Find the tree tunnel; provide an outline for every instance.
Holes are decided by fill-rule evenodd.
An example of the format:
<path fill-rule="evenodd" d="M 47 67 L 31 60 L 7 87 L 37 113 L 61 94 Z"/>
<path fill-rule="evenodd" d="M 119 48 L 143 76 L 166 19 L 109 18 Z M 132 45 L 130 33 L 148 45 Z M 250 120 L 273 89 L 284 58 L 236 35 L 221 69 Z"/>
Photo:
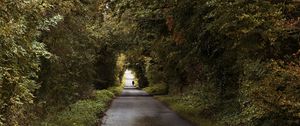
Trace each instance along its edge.
<path fill-rule="evenodd" d="M 105 96 L 112 98 L 111 88 L 121 85 L 123 76 L 132 71 L 137 79 L 137 86 L 153 95 L 166 95 L 163 99 L 181 112 L 193 119 L 197 119 L 201 116 L 213 120 L 219 125 L 237 126 L 242 125 L 256 126 L 265 125 L 300 125 L 300 97 L 299 93 L 300 85 L 300 33 L 299 2 L 295 0 L 0 0 L 0 126 L 32 125 L 36 119 L 44 119 L 49 115 L 66 109 L 81 100 L 90 99 L 78 104 L 81 105 L 96 99 L 97 93 L 100 89 Z"/>

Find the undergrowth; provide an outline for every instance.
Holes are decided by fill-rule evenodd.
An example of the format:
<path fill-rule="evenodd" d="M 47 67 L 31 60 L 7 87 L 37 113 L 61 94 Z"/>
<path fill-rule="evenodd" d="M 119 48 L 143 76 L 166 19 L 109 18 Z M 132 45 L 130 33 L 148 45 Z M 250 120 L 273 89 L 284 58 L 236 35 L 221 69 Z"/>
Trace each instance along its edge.
<path fill-rule="evenodd" d="M 88 99 L 80 100 L 73 104 L 69 106 L 64 110 L 58 113 L 50 115 L 43 121 L 39 123 L 34 124 L 36 125 L 49 126 L 90 126 L 95 125 L 101 121 L 100 119 L 101 117 L 107 109 L 110 103 L 115 96 L 120 94 L 122 90 L 122 86 L 118 86 L 120 87 L 113 87 L 106 90 L 103 90 L 95 91 L 92 97 Z"/>
<path fill-rule="evenodd" d="M 149 87 L 144 88 L 145 91 L 150 94 L 154 95 L 158 95 L 167 94 L 168 92 L 168 88 L 166 84 L 161 83 L 159 84 L 150 85 Z"/>
<path fill-rule="evenodd" d="M 172 109 L 178 113 L 179 115 L 193 123 L 200 126 L 212 126 L 216 125 L 212 122 L 216 122 L 214 120 L 215 115 L 214 114 L 216 110 L 214 109 L 214 105 L 217 101 L 217 96 L 213 93 L 209 93 L 214 91 L 214 87 L 213 89 L 212 86 L 207 86 L 199 84 L 194 86 L 191 85 L 185 88 L 189 89 L 183 93 L 178 93 L 171 92 L 167 95 L 156 96 L 155 98 L 156 98 L 166 104 Z"/>
<path fill-rule="evenodd" d="M 200 126 L 214 126 L 213 122 L 211 120 L 204 117 L 202 117 L 204 116 L 198 113 L 203 110 L 202 109 L 202 108 L 194 104 L 189 104 L 189 102 L 182 102 L 187 100 L 191 102 L 194 102 L 195 99 L 191 98 L 189 99 L 185 99 L 184 97 L 177 95 L 179 96 L 171 96 L 165 95 L 167 96 L 156 96 L 156 98 L 166 104 L 173 110 L 179 114 L 179 115 L 193 123 Z"/>

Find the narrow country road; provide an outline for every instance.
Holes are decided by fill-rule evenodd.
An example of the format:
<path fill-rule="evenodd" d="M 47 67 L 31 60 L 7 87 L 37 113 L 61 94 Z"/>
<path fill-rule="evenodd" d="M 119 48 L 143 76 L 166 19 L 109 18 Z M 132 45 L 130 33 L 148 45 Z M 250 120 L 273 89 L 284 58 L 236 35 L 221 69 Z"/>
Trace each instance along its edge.
<path fill-rule="evenodd" d="M 102 119 L 102 126 L 193 126 L 188 122 L 181 118 L 174 112 L 164 105 L 150 96 L 145 92 L 141 90 L 134 88 L 131 84 L 132 78 L 128 77 L 130 78 L 126 78 L 126 85 L 123 91 L 121 96 L 115 99 L 112 104 L 110 109 L 106 112 L 106 116 Z"/>

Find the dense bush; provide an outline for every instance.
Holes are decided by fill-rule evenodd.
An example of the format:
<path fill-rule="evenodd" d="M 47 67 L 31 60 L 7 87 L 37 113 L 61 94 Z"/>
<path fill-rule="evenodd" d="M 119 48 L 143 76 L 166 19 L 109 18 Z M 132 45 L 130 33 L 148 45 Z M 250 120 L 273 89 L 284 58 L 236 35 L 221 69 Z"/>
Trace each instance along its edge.
<path fill-rule="evenodd" d="M 169 48 L 155 48 L 155 55 L 162 55 L 163 60 L 157 60 L 156 62 L 165 63 L 162 71 L 167 72 L 165 81 L 169 83 L 171 92 L 183 92 L 180 99 L 183 100 L 187 97 L 195 100 L 194 96 L 200 98 L 193 107 L 201 107 L 193 113 L 212 114 L 207 118 L 213 118 L 219 120 L 219 125 L 296 125 L 299 121 L 299 105 L 300 98 L 297 94 L 299 86 L 297 73 L 299 64 L 299 61 L 297 53 L 299 49 L 299 43 L 296 39 L 300 37 L 288 32 L 296 26 L 287 26 L 288 20 L 295 20 L 285 14 L 293 13 L 293 7 L 291 4 L 280 2 L 275 3 L 267 1 L 214 1 L 206 0 L 200 1 L 186 0 L 180 1 L 171 13 L 168 25 L 172 33 L 172 40 L 176 45 L 169 46 L 173 51 L 163 51 Z M 199 93 L 192 93 L 195 85 Z M 180 86 L 171 86 L 177 83 Z M 164 57 L 168 57 L 166 61 Z M 204 99 L 211 99 L 207 101 Z"/>
<path fill-rule="evenodd" d="M 14 1 L 8 0 L 0 0 L 0 11 L 0 93 L 0 125 L 29 125 L 34 120 L 38 120 L 50 114 L 61 110 L 80 99 L 89 98 L 95 87 L 103 89 L 119 83 L 119 76 L 121 76 L 123 70 L 123 66 L 117 66 L 118 54 L 112 44 L 113 40 L 108 40 L 110 34 L 107 33 L 111 30 L 104 31 L 103 24 L 104 1 L 100 0 L 86 1 L 71 0 L 67 1 L 57 0 L 36 0 L 32 1 L 24 0 L 18 0 Z"/>
<path fill-rule="evenodd" d="M 38 37 L 40 36 L 42 31 L 47 31 L 50 27 L 55 26 L 58 22 L 62 20 L 62 16 L 58 14 L 52 13 L 51 3 L 47 1 L 44 2 L 40 1 L 26 1 L 18 0 L 14 1 L 6 0 L 1 0 L 0 11 L 0 125 L 18 125 L 21 121 L 25 126 L 28 122 L 25 112 L 28 110 L 28 106 L 33 105 L 35 96 L 34 96 L 33 92 L 41 86 L 35 81 L 38 77 L 37 73 L 40 69 L 40 57 L 47 59 L 51 57 L 51 55 L 46 49 L 45 44 L 38 41 Z"/>

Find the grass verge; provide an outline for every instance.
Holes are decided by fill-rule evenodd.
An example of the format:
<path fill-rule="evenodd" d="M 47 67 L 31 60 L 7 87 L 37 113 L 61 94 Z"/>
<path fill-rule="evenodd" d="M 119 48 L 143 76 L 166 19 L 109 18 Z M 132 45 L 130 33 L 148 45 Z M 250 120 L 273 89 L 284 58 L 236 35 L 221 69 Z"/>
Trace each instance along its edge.
<path fill-rule="evenodd" d="M 183 100 L 183 98 L 179 96 L 172 96 L 166 95 L 164 96 L 155 96 L 155 98 L 169 106 L 169 107 L 177 113 L 182 117 L 188 120 L 194 124 L 200 126 L 215 126 L 215 125 L 212 120 L 203 117 L 198 113 L 201 111 L 199 107 L 192 106 L 194 105 L 192 104 L 186 104 L 189 102 L 182 102 Z M 188 99 L 192 101 L 194 99 Z"/>
<path fill-rule="evenodd" d="M 151 85 L 150 86 L 143 89 L 143 90 L 152 95 L 163 95 L 168 93 L 168 88 L 166 84 L 160 83 L 159 84 L 155 84 Z"/>
<path fill-rule="evenodd" d="M 38 125 L 47 126 L 91 126 L 95 125 L 101 121 L 100 119 L 108 108 L 111 102 L 115 96 L 120 94 L 122 90 L 122 86 L 118 87 L 113 87 L 106 90 L 103 90 L 95 91 L 93 97 L 89 99 L 81 100 L 77 101 L 76 103 L 72 104 L 66 109 L 54 115 L 49 116 L 48 118 Z"/>

